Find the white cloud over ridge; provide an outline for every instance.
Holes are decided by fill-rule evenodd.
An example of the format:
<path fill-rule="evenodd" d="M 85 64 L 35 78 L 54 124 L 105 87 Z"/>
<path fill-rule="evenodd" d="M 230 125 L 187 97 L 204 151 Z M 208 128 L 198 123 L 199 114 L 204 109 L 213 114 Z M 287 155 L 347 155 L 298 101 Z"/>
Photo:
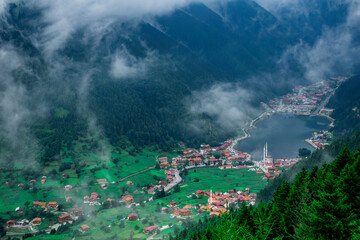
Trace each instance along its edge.
<path fill-rule="evenodd" d="M 15 159 L 22 160 L 26 159 L 29 161 L 23 161 L 24 164 L 28 166 L 34 166 L 38 151 L 38 147 L 36 139 L 30 132 L 29 127 L 34 120 L 40 118 L 45 115 L 47 109 L 44 103 L 39 102 L 35 108 L 29 108 L 29 102 L 36 101 L 32 94 L 37 95 L 36 91 L 30 93 L 23 84 L 16 82 L 11 73 L 20 69 L 26 71 L 24 60 L 24 57 L 19 55 L 11 45 L 4 45 L 0 47 L 0 64 L 1 68 L 0 81 L 0 134 L 3 139 L 9 146 Z M 0 158 L 0 164 L 7 160 Z"/>
<path fill-rule="evenodd" d="M 111 72 L 112 77 L 119 79 L 122 78 L 133 78 L 142 77 L 148 70 L 151 65 L 153 65 L 156 60 L 155 53 L 148 51 L 146 57 L 138 59 L 127 52 L 125 48 L 117 51 L 112 60 L 110 74 Z"/>
<path fill-rule="evenodd" d="M 286 65 L 289 56 L 295 57 L 296 60 L 304 67 L 306 80 L 317 81 L 325 77 L 333 74 L 337 74 L 340 70 L 351 71 L 353 66 L 360 63 L 360 60 L 358 56 L 360 53 L 360 44 L 355 39 L 360 30 L 360 3 L 356 0 L 339 0 L 332 3 L 335 4 L 339 4 L 345 2 L 349 4 L 349 12 L 344 23 L 332 28 L 327 27 L 323 29 L 322 33 L 313 46 L 310 46 L 302 41 L 295 45 L 288 48 L 284 53 L 280 60 L 280 64 Z"/>
<path fill-rule="evenodd" d="M 106 24 L 110 21 L 139 21 L 159 15 L 170 13 L 175 9 L 185 6 L 193 2 L 199 2 L 199 0 L 135 0 L 128 1 L 124 0 L 104 0 L 100 1 L 96 0 L 33 0 L 27 3 L 30 7 L 38 7 L 44 10 L 43 20 L 47 25 L 41 36 L 40 44 L 44 45 L 45 50 L 50 53 L 62 47 L 66 41 L 77 29 L 87 27 L 90 31 L 94 24 L 102 23 Z"/>

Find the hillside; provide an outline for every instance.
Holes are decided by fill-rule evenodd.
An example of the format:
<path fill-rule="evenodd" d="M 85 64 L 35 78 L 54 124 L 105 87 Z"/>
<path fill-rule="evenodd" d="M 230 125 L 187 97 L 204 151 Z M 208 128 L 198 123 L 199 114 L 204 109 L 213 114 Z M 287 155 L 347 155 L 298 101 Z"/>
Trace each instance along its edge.
<path fill-rule="evenodd" d="M 338 135 L 343 136 L 348 136 L 360 129 L 360 97 L 357 90 L 360 86 L 360 75 L 356 75 L 351 78 L 339 87 L 339 88 L 335 94 L 330 100 L 327 107 L 335 109 L 335 110 L 331 116 L 335 119 L 335 125 L 333 129 Z"/>
<path fill-rule="evenodd" d="M 195 114 L 189 111 L 188 100 L 198 92 L 205 91 L 218 84 L 234 84 L 258 93 L 249 100 L 251 107 L 258 108 L 259 101 L 289 90 L 295 83 L 304 82 L 302 78 L 293 78 L 288 82 L 280 80 L 278 60 L 287 49 L 297 43 L 302 37 L 296 24 L 289 24 L 251 0 L 241 0 L 212 5 L 194 3 L 178 7 L 172 11 L 139 20 L 116 18 L 112 20 L 103 15 L 94 20 L 69 13 L 74 22 L 67 22 L 70 28 L 57 29 L 58 15 L 51 15 L 52 11 L 56 11 L 51 4 L 38 5 L 24 1 L 11 1 L 6 7 L 0 20 L 0 39 L 5 63 L 9 57 L 18 61 L 8 67 L 6 89 L 21 89 L 25 102 L 16 102 L 13 112 L 24 110 L 30 113 L 15 122 L 25 131 L 15 135 L 29 135 L 38 137 L 43 149 L 48 144 L 44 134 L 36 133 L 48 125 L 53 125 L 52 129 L 60 135 L 55 136 L 58 146 L 53 148 L 53 155 L 58 154 L 61 146 L 70 145 L 77 135 L 84 135 L 86 130 L 100 132 L 116 147 L 125 138 L 139 150 L 142 146 L 152 146 L 166 150 L 174 146 L 174 141 L 184 141 L 191 145 L 207 142 L 214 144 L 234 134 L 239 129 L 227 129 L 214 119 L 218 116 L 205 113 Z M 63 126 L 52 123 L 57 121 L 52 114 L 58 107 L 70 112 L 71 119 L 62 118 Z M 296 62 L 288 64 L 286 77 L 301 76 L 301 71 Z M 63 127 L 75 121 L 78 127 L 72 129 L 73 134 L 63 135 Z M 2 122 L 11 122 L 14 116 L 4 111 Z M 273 79 L 258 77 L 263 74 L 274 74 Z M 4 128 L 3 133 L 5 139 L 12 138 L 8 132 Z M 90 21 L 94 26 L 83 24 L 82 21 Z M 319 24 L 328 25 L 326 19 Z M 29 127 L 37 129 L 29 131 Z"/>
<path fill-rule="evenodd" d="M 127 140 L 140 153 L 142 147 L 147 146 L 166 151 L 174 147 L 176 142 L 183 141 L 192 147 L 204 142 L 216 144 L 237 133 L 241 126 L 260 110 L 259 102 L 287 92 L 296 84 L 305 84 L 314 79 L 307 78 L 308 72 L 312 72 L 301 54 L 309 52 L 311 47 L 317 49 L 318 41 L 323 42 L 321 28 L 334 29 L 347 23 L 344 16 L 349 15 L 349 3 L 342 3 L 335 6 L 307 1 L 303 8 L 311 9 L 310 14 L 300 13 L 289 14 L 293 9 L 284 7 L 280 9 L 265 8 L 252 0 L 238 0 L 208 4 L 196 2 L 176 5 L 169 10 L 142 15 L 141 9 L 138 19 L 130 17 L 119 8 L 118 12 L 113 12 L 108 2 L 104 2 L 104 13 L 94 14 L 86 4 L 75 6 L 71 12 L 66 4 L 44 2 L 40 4 L 24 1 L 10 1 L 5 6 L 0 19 L 1 60 L 9 70 L 2 74 L 5 83 L 2 88 L 4 104 L 16 94 L 22 97 L 10 108 L 3 107 L 0 132 L 5 140 L 0 144 L 11 151 L 21 145 L 21 139 L 36 137 L 38 145 L 31 147 L 33 158 L 51 159 L 58 155 L 64 146 L 71 150 L 78 138 L 92 131 L 107 139 L 115 147 L 122 147 Z M 241 103 L 231 103 L 238 113 L 226 113 L 238 123 L 230 127 L 219 120 L 224 105 L 232 98 L 229 88 Z M 60 120 L 54 116 L 55 109 L 63 109 L 70 114 Z M 211 106 L 211 101 L 204 102 L 205 96 L 211 93 L 220 106 Z M 209 108 L 192 111 L 195 104 L 199 106 L 209 104 Z M 304 48 L 300 55 L 295 51 Z M 10 132 L 10 124 L 16 124 Z M 16 88 L 17 93 L 9 91 Z M 322 13 L 316 16 L 313 12 Z"/>
<path fill-rule="evenodd" d="M 360 132 L 358 131 L 351 136 L 343 139 L 338 139 L 324 149 L 314 151 L 311 156 L 308 157 L 299 162 L 291 168 L 281 174 L 278 178 L 271 180 L 267 186 L 259 192 L 257 200 L 259 204 L 261 200 L 265 203 L 270 201 L 273 199 L 273 195 L 277 189 L 282 183 L 283 181 L 292 182 L 297 174 L 301 172 L 303 168 L 304 169 L 309 172 L 312 168 L 322 166 L 320 165 L 331 163 L 342 148 L 345 146 L 350 147 L 351 151 L 355 151 L 359 145 L 360 139 Z"/>
<path fill-rule="evenodd" d="M 218 239 L 360 239 L 360 93 L 360 24 L 360 4 L 358 0 L 154 0 L 0 0 L 0 240 L 29 239 L 33 240 L 66 239 L 83 240 L 144 239 Z M 268 118 L 277 123 L 263 128 L 260 123 Z M 327 119 L 318 120 L 329 112 L 334 120 L 329 126 Z M 239 145 L 250 137 L 252 149 Z M 282 114 L 286 121 L 281 121 L 274 114 Z M 312 153 L 307 147 L 307 143 L 316 148 Z"/>
<path fill-rule="evenodd" d="M 273 200 L 266 204 L 261 203 L 255 208 L 244 205 L 240 210 L 231 211 L 218 218 L 211 218 L 189 227 L 177 235 L 175 239 L 300 239 L 359 239 L 359 233 L 358 223 L 360 218 L 358 211 L 359 207 L 359 191 L 360 175 L 359 171 L 360 157 L 359 151 L 352 153 L 346 146 L 331 164 L 315 167 L 309 172 L 304 169 L 297 175 L 292 183 L 284 181 L 273 195 Z"/>

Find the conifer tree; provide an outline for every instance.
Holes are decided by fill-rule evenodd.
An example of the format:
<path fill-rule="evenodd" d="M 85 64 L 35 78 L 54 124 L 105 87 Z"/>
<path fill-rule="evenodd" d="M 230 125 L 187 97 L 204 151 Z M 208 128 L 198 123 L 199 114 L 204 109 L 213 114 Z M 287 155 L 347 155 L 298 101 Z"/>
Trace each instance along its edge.
<path fill-rule="evenodd" d="M 344 146 L 341 152 L 335 160 L 331 165 L 331 171 L 335 177 L 336 177 L 340 176 L 341 170 L 345 167 L 347 163 L 352 164 L 355 160 L 352 154 L 347 146 Z"/>

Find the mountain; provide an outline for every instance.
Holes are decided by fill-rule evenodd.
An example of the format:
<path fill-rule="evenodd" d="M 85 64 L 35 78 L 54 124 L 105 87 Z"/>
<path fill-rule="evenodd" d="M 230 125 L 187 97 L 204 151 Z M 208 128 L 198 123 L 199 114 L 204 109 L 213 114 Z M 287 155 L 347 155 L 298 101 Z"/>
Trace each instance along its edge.
<path fill-rule="evenodd" d="M 243 81 L 249 77 L 265 71 L 271 71 L 275 68 L 274 55 L 279 55 L 289 43 L 281 36 L 285 31 L 273 16 L 258 5 L 250 1 L 241 1 L 223 6 L 219 13 L 203 4 L 193 4 L 175 10 L 169 14 L 158 16 L 150 21 L 143 20 L 135 24 L 128 22 L 112 22 L 107 31 L 98 35 L 91 35 L 91 31 L 83 27 L 74 32 L 59 50 L 49 57 L 45 51 L 47 40 L 40 37 L 50 26 L 42 21 L 45 9 L 31 7 L 25 3 L 10 4 L 5 18 L 1 20 L 1 41 L 3 46 L 11 46 L 13 52 L 23 57 L 25 66 L 14 74 L 14 85 L 22 83 L 28 92 L 36 91 L 46 99 L 46 104 L 49 110 L 62 107 L 86 122 L 91 114 L 114 145 L 124 136 L 137 146 L 151 145 L 166 146 L 171 139 L 190 141 L 194 141 L 194 130 L 188 127 L 187 119 L 192 119 L 183 100 L 194 91 L 206 88 L 217 82 L 232 82 Z M 195 142 L 205 141 L 214 143 L 230 136 L 229 132 L 222 130 L 209 116 L 203 115 L 198 121 L 204 122 L 202 131 L 197 135 Z M 29 101 L 29 109 L 44 103 L 43 99 Z M 116 72 L 116 63 L 120 63 L 120 72 Z M 51 122 L 49 114 L 43 120 Z M 72 107 L 70 103 L 77 103 L 78 107 Z"/>
<path fill-rule="evenodd" d="M 349 5 L 341 4 L 336 7 L 312 1 L 307 2 L 306 8 L 322 14 L 289 14 L 285 7 L 283 11 L 268 11 L 252 0 L 239 0 L 222 2 L 178 4 L 163 12 L 154 7 L 153 13 L 142 12 L 141 6 L 135 9 L 141 13 L 128 14 L 120 8 L 128 5 L 115 5 L 119 8 L 113 11 L 107 1 L 102 5 L 106 11 L 94 12 L 90 4 L 70 5 L 74 8 L 70 11 L 67 4 L 56 2 L 7 1 L 0 19 L 0 38 L 3 61 L 7 62 L 9 71 L 3 75 L 7 80 L 2 89 L 4 105 L 9 97 L 10 89 L 18 89 L 20 98 L 7 112 L 2 111 L 2 134 L 7 142 L 14 141 L 16 146 L 25 136 L 39 140 L 40 148 L 55 154 L 65 145 L 71 148 L 72 143 L 89 131 L 95 131 L 108 139 L 113 146 L 121 146 L 128 140 L 138 150 L 145 145 L 169 150 L 178 141 L 186 141 L 190 146 L 204 142 L 215 144 L 233 135 L 239 129 L 224 127 L 218 119 L 220 108 L 195 114 L 191 111 L 192 101 L 202 99 L 202 93 L 222 84 L 227 84 L 242 93 L 248 91 L 250 96 L 243 95 L 246 103 L 235 104 L 235 108 L 244 116 L 243 122 L 251 118 L 246 109 L 257 109 L 260 101 L 286 92 L 296 84 L 305 84 L 311 80 L 304 77 L 309 70 L 306 61 L 298 58 L 296 54 L 288 54 L 292 48 L 298 49 L 298 41 L 306 41 L 310 49 L 321 36 L 320 28 L 340 26 L 344 21 Z M 54 115 L 60 108 L 71 113 L 60 119 Z M 215 92 L 214 102 L 225 94 Z M 10 123 L 17 124 L 10 133 L 7 129 Z M 26 112 L 26 115 L 18 115 L 17 111 Z M 303 22 L 311 27 L 303 29 Z M 65 125 L 72 126 L 68 132 Z M 12 64 L 7 58 L 16 60 Z"/>
<path fill-rule="evenodd" d="M 355 75 L 340 86 L 333 97 L 330 100 L 327 107 L 335 109 L 332 116 L 335 120 L 335 125 L 332 130 L 336 133 L 341 136 L 348 136 L 355 132 L 360 130 L 360 96 L 357 90 L 360 86 L 360 75 Z"/>

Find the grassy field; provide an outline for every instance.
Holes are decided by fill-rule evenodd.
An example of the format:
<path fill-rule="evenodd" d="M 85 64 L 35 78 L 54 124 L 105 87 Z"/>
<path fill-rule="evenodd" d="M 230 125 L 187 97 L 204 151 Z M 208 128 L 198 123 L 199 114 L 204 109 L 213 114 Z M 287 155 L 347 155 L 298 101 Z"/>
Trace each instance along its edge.
<path fill-rule="evenodd" d="M 197 190 L 207 190 L 220 191 L 224 192 L 230 189 L 236 189 L 245 190 L 246 186 L 250 188 L 250 193 L 254 192 L 255 193 L 259 191 L 265 187 L 268 181 L 261 179 L 262 174 L 257 174 L 246 169 L 233 169 L 221 170 L 218 168 L 198 168 L 196 169 L 191 169 L 188 174 L 185 178 L 185 183 L 181 189 L 184 192 L 189 193 L 193 192 Z M 197 179 L 199 180 L 197 183 Z"/>
<path fill-rule="evenodd" d="M 217 191 L 226 192 L 230 189 L 246 190 L 244 189 L 248 187 L 250 188 L 250 193 L 257 193 L 267 185 L 267 181 L 262 179 L 261 180 L 262 174 L 257 174 L 246 169 L 235 169 L 221 170 L 216 167 L 210 168 L 198 168 L 189 170 L 188 175 L 183 177 L 186 179 L 180 187 L 180 192 L 171 194 L 171 195 L 157 200 L 161 203 L 166 204 L 170 201 L 173 200 L 183 204 L 181 206 L 188 204 L 194 206 L 197 204 L 207 205 L 207 197 L 194 198 L 188 197 L 197 190 L 209 191 L 213 189 L 213 192 Z"/>

